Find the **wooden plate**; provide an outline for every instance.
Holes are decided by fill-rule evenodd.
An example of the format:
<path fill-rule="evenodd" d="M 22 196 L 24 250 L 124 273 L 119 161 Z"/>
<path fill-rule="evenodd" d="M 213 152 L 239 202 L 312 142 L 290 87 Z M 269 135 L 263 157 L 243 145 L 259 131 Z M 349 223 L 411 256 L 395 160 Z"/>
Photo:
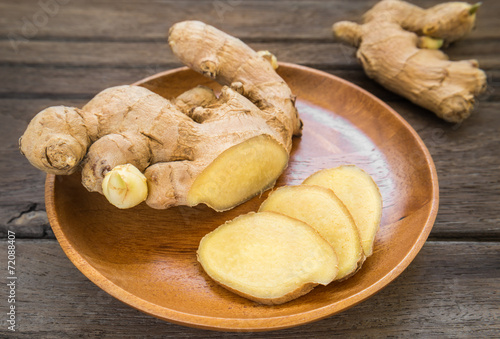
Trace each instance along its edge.
<path fill-rule="evenodd" d="M 436 172 L 430 154 L 417 134 L 398 114 L 376 97 L 348 82 L 328 74 L 305 67 L 282 63 L 278 71 L 298 97 L 297 104 L 304 126 L 303 137 L 294 139 L 294 146 L 289 166 L 278 182 L 277 186 L 300 184 L 307 176 L 320 169 L 346 164 L 356 164 L 372 175 L 381 189 L 384 205 L 381 227 L 377 236 L 373 254 L 355 276 L 345 281 L 315 288 L 311 293 L 280 306 L 263 306 L 238 296 L 215 284 L 202 270 L 196 259 L 196 252 L 200 239 L 207 233 L 226 221 L 247 212 L 256 210 L 267 194 L 255 198 L 228 212 L 217 213 L 204 206 L 174 208 L 167 210 L 154 210 L 143 204 L 128 210 L 119 210 L 112 206 L 100 194 L 87 192 L 81 185 L 79 176 L 47 176 L 45 193 L 48 216 L 55 234 L 62 248 L 78 269 L 97 285 L 116 298 L 146 313 L 171 322 L 200 328 L 241 331 L 261 331 L 292 327 L 333 315 L 355 305 L 376 293 L 399 275 L 410 263 L 423 245 L 433 225 L 438 210 L 438 184 Z M 200 83 L 218 89 L 218 85 L 186 68 L 180 68 L 156 75 L 136 83 L 171 98 Z"/>

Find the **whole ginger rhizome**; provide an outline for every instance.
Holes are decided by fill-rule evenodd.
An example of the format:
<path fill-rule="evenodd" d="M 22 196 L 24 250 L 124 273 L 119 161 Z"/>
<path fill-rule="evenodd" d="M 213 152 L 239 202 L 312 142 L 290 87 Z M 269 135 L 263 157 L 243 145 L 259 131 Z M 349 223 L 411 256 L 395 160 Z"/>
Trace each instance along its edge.
<path fill-rule="evenodd" d="M 223 87 L 218 97 L 207 87 L 196 87 L 171 101 L 143 87 L 126 85 L 105 89 L 81 109 L 61 106 L 47 108 L 38 114 L 30 123 L 20 142 L 20 150 L 34 166 L 46 172 L 61 175 L 70 174 L 81 168 L 83 185 L 89 190 L 105 194 L 113 205 L 123 208 L 132 207 L 145 199 L 149 206 L 159 209 L 180 205 L 194 206 L 202 202 L 219 211 L 227 210 L 272 187 L 287 165 L 292 136 L 301 134 L 302 125 L 295 107 L 295 97 L 285 82 L 275 71 L 276 61 L 266 53 L 257 53 L 239 40 L 201 22 L 189 21 L 175 24 L 169 31 L 169 43 L 173 52 L 189 67 L 219 82 Z M 123 165 L 135 166 L 145 177 L 123 170 Z M 146 185 L 148 194 L 142 194 Z M 104 180 L 106 176 L 113 176 L 108 180 Z"/>

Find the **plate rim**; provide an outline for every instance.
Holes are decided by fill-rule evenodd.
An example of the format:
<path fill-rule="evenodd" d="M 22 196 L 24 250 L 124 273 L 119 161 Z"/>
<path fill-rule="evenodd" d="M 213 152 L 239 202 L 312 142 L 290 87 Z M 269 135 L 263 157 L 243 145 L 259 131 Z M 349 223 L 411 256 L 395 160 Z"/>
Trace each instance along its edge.
<path fill-rule="evenodd" d="M 198 315 L 179 311 L 157 305 L 143 299 L 127 291 L 106 278 L 76 251 L 66 238 L 61 228 L 55 206 L 55 184 L 56 176 L 52 174 L 47 174 L 45 184 L 45 202 L 48 218 L 54 233 L 61 247 L 74 266 L 96 285 L 117 299 L 132 307 L 162 320 L 185 326 L 208 330 L 250 332 L 278 330 L 308 324 L 342 312 L 364 301 L 380 291 L 388 285 L 406 269 L 420 251 L 427 239 L 432 229 L 437 215 L 439 203 L 439 187 L 437 173 L 435 166 L 429 151 L 420 137 L 410 124 L 385 102 L 366 90 L 344 79 L 317 69 L 291 63 L 279 62 L 280 67 L 312 73 L 319 76 L 329 78 L 362 93 L 382 106 L 389 111 L 415 140 L 423 153 L 430 173 L 432 184 L 432 196 L 429 202 L 430 210 L 417 240 L 399 263 L 373 284 L 362 290 L 342 300 L 343 307 L 336 309 L 339 301 L 317 308 L 303 312 L 274 317 L 256 318 L 232 318 Z M 179 67 L 154 74 L 131 84 L 137 85 L 175 73 L 190 70 L 188 67 Z"/>

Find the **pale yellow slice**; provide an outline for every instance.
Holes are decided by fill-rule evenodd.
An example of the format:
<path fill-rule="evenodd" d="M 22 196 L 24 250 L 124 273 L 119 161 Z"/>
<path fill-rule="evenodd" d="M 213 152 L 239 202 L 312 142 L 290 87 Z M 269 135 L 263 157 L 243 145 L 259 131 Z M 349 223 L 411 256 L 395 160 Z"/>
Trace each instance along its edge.
<path fill-rule="evenodd" d="M 225 211 L 261 193 L 273 185 L 286 167 L 288 162 L 288 154 L 285 148 L 268 135 L 261 135 L 249 139 L 224 151 L 209 165 L 203 171 L 195 180 L 188 193 L 187 202 L 190 207 L 200 203 L 204 203 L 217 211 Z"/>
<path fill-rule="evenodd" d="M 300 186 L 284 186 L 271 193 L 261 206 L 259 211 L 271 211 L 280 213 L 295 218 L 304 222 L 316 229 L 320 235 L 328 241 L 332 246 L 337 254 L 339 263 L 339 270 L 335 280 L 344 279 L 355 273 L 361 266 L 365 258 L 361 245 L 359 233 L 354 221 L 346 207 L 335 195 L 331 190 L 318 186 L 298 185 Z"/>
<path fill-rule="evenodd" d="M 337 274 L 337 257 L 333 249 L 328 242 L 324 239 L 312 228 L 303 222 L 280 214 L 269 212 L 256 213 L 252 212 L 238 217 L 220 226 L 202 239 L 197 252 L 198 260 L 207 274 L 219 284 L 240 295 L 255 301 L 266 304 L 280 304 L 296 298 L 310 291 L 318 284 L 326 285 L 334 280 Z"/>
<path fill-rule="evenodd" d="M 375 236 L 379 228 L 382 212 L 382 198 L 378 187 L 371 177 L 361 169 L 353 165 L 345 165 L 335 168 L 322 170 L 312 175 L 303 182 L 302 184 L 322 186 L 331 189 L 344 204 L 350 212 L 359 230 L 363 249 L 366 257 L 372 255 Z"/>

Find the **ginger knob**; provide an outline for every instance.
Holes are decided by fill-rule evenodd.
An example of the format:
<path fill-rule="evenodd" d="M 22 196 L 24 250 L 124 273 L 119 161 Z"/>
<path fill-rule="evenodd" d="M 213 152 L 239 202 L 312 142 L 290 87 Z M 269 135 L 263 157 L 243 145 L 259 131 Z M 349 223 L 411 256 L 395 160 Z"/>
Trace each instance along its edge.
<path fill-rule="evenodd" d="M 260 50 L 262 51 L 258 51 L 257 54 L 269 62 L 275 71 L 278 67 L 279 67 L 277 59 L 275 55 L 270 52 L 266 50 Z"/>
<path fill-rule="evenodd" d="M 120 209 L 124 209 L 133 207 L 139 204 L 147 198 L 148 194 L 147 179 L 136 167 L 130 164 L 116 166 L 109 173 L 107 173 L 102 183 L 102 187 L 103 193 L 109 202 Z"/>

